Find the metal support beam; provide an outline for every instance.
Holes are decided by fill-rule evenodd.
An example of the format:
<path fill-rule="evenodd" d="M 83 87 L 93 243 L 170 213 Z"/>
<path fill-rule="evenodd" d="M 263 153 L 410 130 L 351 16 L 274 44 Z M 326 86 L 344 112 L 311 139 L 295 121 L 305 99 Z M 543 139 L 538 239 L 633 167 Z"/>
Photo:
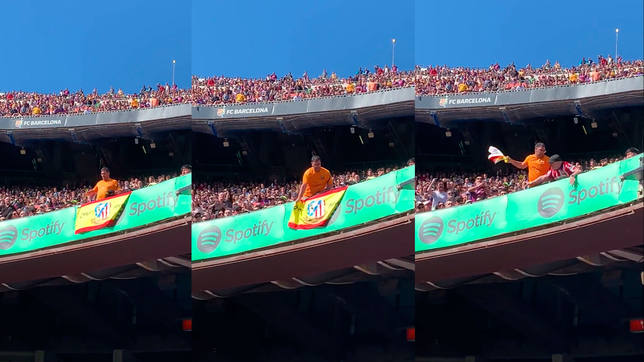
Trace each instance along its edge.
<path fill-rule="evenodd" d="M 439 116 L 435 113 L 437 112 L 432 111 L 431 113 L 430 111 L 430 116 L 431 116 L 433 121 L 436 126 L 441 127 L 440 124 L 438 117 Z"/>
<path fill-rule="evenodd" d="M 212 133 L 214 137 L 218 137 L 218 134 L 213 121 L 209 121 L 208 124 Z"/>

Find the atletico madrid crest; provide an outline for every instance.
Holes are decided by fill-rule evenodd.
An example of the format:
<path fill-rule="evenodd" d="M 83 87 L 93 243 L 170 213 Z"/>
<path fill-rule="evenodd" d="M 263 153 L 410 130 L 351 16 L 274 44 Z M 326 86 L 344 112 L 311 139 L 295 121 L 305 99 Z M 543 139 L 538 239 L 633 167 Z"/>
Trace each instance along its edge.
<path fill-rule="evenodd" d="M 324 214 L 324 209 L 325 203 L 323 199 L 318 199 L 312 201 L 308 203 L 307 208 L 307 213 L 309 217 L 314 218 L 319 218 L 323 216 Z"/>
<path fill-rule="evenodd" d="M 293 210 L 289 218 L 288 226 L 293 229 L 308 229 L 326 226 L 340 203 L 348 186 L 345 186 L 331 190 L 326 191 L 311 198 L 304 200 L 297 201 L 293 206 Z"/>

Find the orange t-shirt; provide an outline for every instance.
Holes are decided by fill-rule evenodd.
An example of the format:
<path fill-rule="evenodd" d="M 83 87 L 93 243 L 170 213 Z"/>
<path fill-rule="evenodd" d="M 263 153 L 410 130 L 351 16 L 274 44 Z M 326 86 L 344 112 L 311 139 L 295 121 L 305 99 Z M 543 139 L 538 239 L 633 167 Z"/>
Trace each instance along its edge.
<path fill-rule="evenodd" d="M 94 188 L 91 190 L 97 192 L 96 200 L 100 200 L 106 198 L 109 191 L 115 191 L 119 190 L 118 181 L 113 179 L 109 179 L 106 181 L 102 180 L 98 181 Z"/>
<path fill-rule="evenodd" d="M 528 166 L 528 181 L 532 181 L 543 175 L 547 173 L 550 168 L 549 157 L 544 155 L 543 157 L 539 158 L 536 155 L 532 154 L 527 156 L 523 162 L 523 164 Z"/>
<path fill-rule="evenodd" d="M 332 180 L 330 172 L 326 169 L 322 167 L 317 173 L 314 168 L 311 167 L 305 171 L 302 182 L 306 184 L 306 188 L 305 192 L 303 196 L 308 197 L 312 196 L 325 189 L 327 185 L 332 185 Z"/>

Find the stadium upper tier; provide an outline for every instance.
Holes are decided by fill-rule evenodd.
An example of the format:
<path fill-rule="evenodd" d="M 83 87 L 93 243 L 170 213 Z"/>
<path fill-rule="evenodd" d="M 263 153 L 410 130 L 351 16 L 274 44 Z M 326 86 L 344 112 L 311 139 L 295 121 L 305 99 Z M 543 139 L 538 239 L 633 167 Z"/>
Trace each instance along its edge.
<path fill-rule="evenodd" d="M 51 115 L 68 114 L 83 114 L 101 112 L 151 108 L 176 104 L 181 104 L 189 102 L 190 90 L 180 89 L 176 87 L 171 88 L 166 83 L 165 87 L 158 84 L 157 89 L 143 87 L 140 92 L 135 94 L 126 94 L 121 90 L 116 91 L 112 90 L 100 95 L 96 89 L 86 95 L 81 89 L 73 93 L 66 89 L 62 90 L 57 94 L 42 94 L 33 92 L 13 91 L 0 93 L 0 116 L 7 117 L 17 117 Z"/>
<path fill-rule="evenodd" d="M 552 66 L 548 60 L 542 67 L 534 68 L 530 65 L 518 69 L 513 63 L 504 68 L 497 63 L 486 68 L 478 69 L 462 67 L 429 66 L 425 68 L 417 66 L 412 83 L 415 87 L 417 95 L 437 95 L 482 92 L 494 92 L 582 84 L 621 78 L 635 77 L 644 74 L 644 64 L 643 60 L 623 61 L 619 57 L 616 63 L 610 57 L 606 58 L 599 56 L 597 63 L 590 60 L 583 59 L 579 65 L 568 68 L 564 68 L 557 62 Z"/>
<path fill-rule="evenodd" d="M 298 79 L 289 74 L 280 78 L 274 73 L 262 79 L 251 79 L 217 76 L 201 78 L 193 75 L 191 90 L 157 84 L 156 89 L 144 87 L 139 93 L 126 94 L 121 90 L 100 94 L 95 90 L 87 95 L 81 90 L 73 93 L 66 89 L 56 94 L 41 94 L 32 92 L 14 91 L 0 93 L 0 117 L 25 117 L 79 114 L 152 108 L 169 105 L 190 103 L 195 106 L 214 105 L 236 105 L 250 103 L 268 103 L 337 96 L 361 94 L 398 88 L 415 86 L 417 95 L 440 95 L 479 92 L 493 92 L 583 84 L 621 78 L 636 77 L 644 74 L 644 64 L 643 60 L 625 61 L 599 57 L 597 62 L 583 59 L 580 65 L 567 68 L 548 62 L 537 69 L 529 65 L 519 69 L 513 64 L 503 68 L 497 64 L 481 69 L 442 66 L 416 67 L 412 71 L 375 67 L 373 71 L 361 68 L 354 76 L 340 78 L 334 73 L 328 75 L 324 73 L 318 77 L 310 77 L 305 73 Z"/>

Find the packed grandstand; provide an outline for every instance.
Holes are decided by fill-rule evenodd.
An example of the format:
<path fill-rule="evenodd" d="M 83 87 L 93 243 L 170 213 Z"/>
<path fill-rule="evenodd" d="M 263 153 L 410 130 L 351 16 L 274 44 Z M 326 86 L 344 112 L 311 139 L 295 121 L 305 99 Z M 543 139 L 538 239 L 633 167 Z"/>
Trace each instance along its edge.
<path fill-rule="evenodd" d="M 21 91 L 8 91 L 0 94 L 0 117 L 18 117 L 65 114 L 77 114 L 151 108 L 176 104 L 211 105 L 287 101 L 320 97 L 359 94 L 397 88 L 415 86 L 417 95 L 437 95 L 457 93 L 505 91 L 544 87 L 581 84 L 620 78 L 634 77 L 644 74 L 644 64 L 642 60 L 624 60 L 619 56 L 615 61 L 610 56 L 604 57 L 600 55 L 595 62 L 592 58 L 582 58 L 579 65 L 564 68 L 557 62 L 548 61 L 540 67 L 531 66 L 519 67 L 513 64 L 503 67 L 497 63 L 481 69 L 462 67 L 434 66 L 416 66 L 414 70 L 402 71 L 395 66 L 374 66 L 373 70 L 361 67 L 355 75 L 342 78 L 335 73 L 324 72 L 316 78 L 305 73 L 298 78 L 290 74 L 280 77 L 273 73 L 262 79 L 253 79 L 219 76 L 198 77 L 193 75 L 191 89 L 180 89 L 176 86 L 157 84 L 154 88 L 144 85 L 138 93 L 127 94 L 121 90 L 111 89 L 102 95 L 95 89 L 86 95 L 82 90 L 72 91 L 65 89 L 55 94 L 45 94 Z"/>
<path fill-rule="evenodd" d="M 37 215 L 69 207 L 77 206 L 84 203 L 92 201 L 93 197 L 86 194 L 87 191 L 92 189 L 95 185 L 78 185 L 68 184 L 61 186 L 30 186 L 21 184 L 19 185 L 0 185 L 0 221 Z M 179 174 L 163 174 L 165 175 L 151 176 L 131 177 L 121 180 L 117 180 L 119 185 L 119 190 L 114 195 L 136 190 L 162 182 L 177 176 Z"/>
<path fill-rule="evenodd" d="M 507 91 L 534 88 L 582 84 L 620 78 L 634 77 L 644 74 L 644 64 L 643 60 L 625 61 L 618 57 L 615 62 L 610 55 L 607 57 L 599 56 L 595 62 L 590 58 L 582 58 L 579 65 L 566 68 L 562 67 L 557 61 L 553 65 L 549 60 L 540 67 L 534 67 L 530 65 L 520 68 L 513 64 L 503 67 L 497 63 L 481 69 L 462 67 L 433 66 L 423 67 L 417 66 L 413 83 L 418 95 L 438 95 L 454 93 Z"/>
<path fill-rule="evenodd" d="M 300 185 L 299 180 L 276 180 L 269 182 L 248 182 L 240 181 L 200 183 L 194 185 L 193 204 L 192 215 L 195 222 L 204 221 L 212 219 L 232 216 L 290 202 L 296 199 Z M 400 167 L 382 167 L 375 169 L 368 168 L 364 170 L 348 171 L 332 174 L 334 187 L 351 185 L 377 177 L 393 171 Z M 410 159 L 408 165 L 414 164 Z"/>
<path fill-rule="evenodd" d="M 417 174 L 416 189 L 416 212 L 422 212 L 468 204 L 487 199 L 527 189 L 527 173 L 510 166 L 505 167 L 499 166 L 484 171 L 476 172 L 436 172 L 432 173 L 426 172 Z M 566 160 L 583 172 L 599 168 L 618 161 L 624 157 L 612 155 L 598 159 L 591 158 L 583 160 Z"/>

